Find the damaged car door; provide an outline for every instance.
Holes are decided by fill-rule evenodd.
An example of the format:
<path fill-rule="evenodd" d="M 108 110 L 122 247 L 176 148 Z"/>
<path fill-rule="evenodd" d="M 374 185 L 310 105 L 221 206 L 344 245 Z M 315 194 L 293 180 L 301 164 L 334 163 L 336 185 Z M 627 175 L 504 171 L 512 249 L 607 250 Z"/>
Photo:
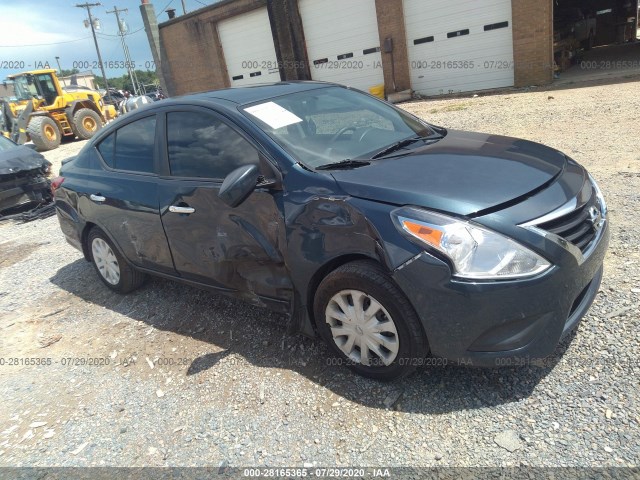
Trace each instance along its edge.
<path fill-rule="evenodd" d="M 158 186 L 156 162 L 158 149 L 156 145 L 156 114 L 138 118 L 122 126 L 98 142 L 97 149 L 101 159 L 101 174 L 91 176 L 82 182 L 90 200 L 82 209 L 83 216 L 101 227 L 115 242 L 128 260 L 136 266 L 169 274 L 175 273 L 168 244 L 160 221 L 158 203 Z"/>
<path fill-rule="evenodd" d="M 224 117 L 206 108 L 184 106 L 184 110 L 166 111 L 165 174 L 159 180 L 161 218 L 170 246 L 176 269 L 183 278 L 234 293 L 258 305 L 267 305 L 286 312 L 292 296 L 292 286 L 281 252 L 285 240 L 284 223 L 280 208 L 282 193 L 279 180 L 271 181 L 268 187 L 259 187 L 240 205 L 233 208 L 224 203 L 218 196 L 224 178 L 231 172 L 242 165 L 255 164 L 264 178 L 273 180 L 279 176 L 277 169 L 260 153 L 249 138 Z"/>

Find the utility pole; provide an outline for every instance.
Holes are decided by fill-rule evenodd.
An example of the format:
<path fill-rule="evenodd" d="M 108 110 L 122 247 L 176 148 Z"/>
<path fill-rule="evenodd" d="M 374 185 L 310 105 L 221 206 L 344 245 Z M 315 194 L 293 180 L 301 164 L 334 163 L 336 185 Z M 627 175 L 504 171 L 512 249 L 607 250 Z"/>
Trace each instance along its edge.
<path fill-rule="evenodd" d="M 125 30 L 122 23 L 121 24 L 119 13 L 122 12 L 128 13 L 128 9 L 119 9 L 114 5 L 114 10 L 105 12 L 108 14 L 114 13 L 116 17 L 118 28 L 119 35 L 121 39 L 122 46 L 125 58 L 126 67 L 131 81 L 133 86 L 134 91 L 134 95 L 139 95 L 138 90 L 138 84 L 135 72 L 132 66 L 132 62 L 129 53 L 129 51 L 124 38 L 125 34 Z"/>
<path fill-rule="evenodd" d="M 185 0 L 181 0 L 183 12 L 183 15 L 187 13 L 186 11 Z"/>
<path fill-rule="evenodd" d="M 109 87 L 102 59 L 99 48 L 95 31 L 94 27 L 93 18 L 91 14 L 91 7 L 101 6 L 101 3 L 86 3 L 82 4 L 76 4 L 76 7 L 81 8 L 86 8 L 88 13 L 89 21 L 97 53 L 98 59 L 100 66 L 103 79 L 105 84 L 106 90 L 106 95 L 110 102 L 112 101 L 111 96 L 109 91 Z"/>

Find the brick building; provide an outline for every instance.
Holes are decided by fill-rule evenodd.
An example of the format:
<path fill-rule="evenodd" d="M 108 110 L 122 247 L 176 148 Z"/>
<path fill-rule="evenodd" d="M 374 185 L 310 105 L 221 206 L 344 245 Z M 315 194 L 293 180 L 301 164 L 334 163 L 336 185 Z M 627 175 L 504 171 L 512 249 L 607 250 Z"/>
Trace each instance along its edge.
<path fill-rule="evenodd" d="M 383 84 L 386 94 L 408 90 L 427 96 L 513 86 L 543 85 L 552 82 L 554 71 L 554 4 L 575 0 L 463 0 L 457 2 L 439 0 L 225 0 L 159 24 L 157 52 L 164 84 L 171 95 L 229 87 L 284 80 L 320 80 L 337 82 L 365 90 Z M 628 0 L 591 0 L 592 12 L 611 4 L 610 13 L 622 8 Z M 629 8 L 637 10 L 637 0 Z"/>

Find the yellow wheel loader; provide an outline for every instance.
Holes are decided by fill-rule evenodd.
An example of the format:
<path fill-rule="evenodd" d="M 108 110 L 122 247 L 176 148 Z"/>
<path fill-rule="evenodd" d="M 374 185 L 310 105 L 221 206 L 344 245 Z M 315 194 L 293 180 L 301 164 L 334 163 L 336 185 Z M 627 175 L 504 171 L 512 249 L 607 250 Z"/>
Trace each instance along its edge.
<path fill-rule="evenodd" d="M 99 93 L 92 90 L 76 90 L 69 92 L 62 89 L 54 69 L 44 69 L 25 72 L 8 76 L 8 80 L 13 83 L 15 99 L 2 101 L 0 116 L 0 132 L 20 145 L 31 139 L 39 151 L 50 150 L 58 147 L 63 139 L 89 139 L 108 121 L 116 116 L 115 107 L 104 104 Z"/>

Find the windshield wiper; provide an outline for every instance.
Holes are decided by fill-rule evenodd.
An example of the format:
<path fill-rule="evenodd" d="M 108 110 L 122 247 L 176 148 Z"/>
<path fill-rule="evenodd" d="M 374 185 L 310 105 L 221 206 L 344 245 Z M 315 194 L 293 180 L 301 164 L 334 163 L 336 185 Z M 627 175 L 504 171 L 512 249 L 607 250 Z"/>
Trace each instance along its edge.
<path fill-rule="evenodd" d="M 399 141 L 381 150 L 372 156 L 371 159 L 376 159 L 401 149 L 411 144 L 426 138 L 422 137 L 411 137 L 406 139 Z"/>
<path fill-rule="evenodd" d="M 346 159 L 341 161 L 340 161 L 322 165 L 316 168 L 316 170 L 344 169 L 355 168 L 368 165 L 371 163 L 369 161 L 363 160 Z"/>
<path fill-rule="evenodd" d="M 371 159 L 375 159 L 380 158 L 405 147 L 413 143 L 420 141 L 435 141 L 440 140 L 444 136 L 437 134 L 426 137 L 418 136 L 405 139 L 399 141 L 383 149 L 372 156 Z"/>

